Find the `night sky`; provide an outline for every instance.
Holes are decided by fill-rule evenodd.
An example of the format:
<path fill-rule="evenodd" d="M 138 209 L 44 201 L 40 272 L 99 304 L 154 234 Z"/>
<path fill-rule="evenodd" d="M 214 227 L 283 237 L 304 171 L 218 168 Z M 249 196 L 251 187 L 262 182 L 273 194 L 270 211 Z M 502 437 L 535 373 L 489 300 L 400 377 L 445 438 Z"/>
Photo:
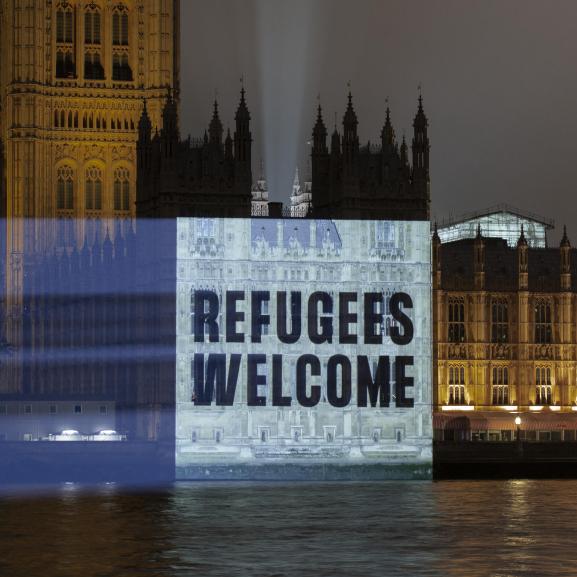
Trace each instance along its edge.
<path fill-rule="evenodd" d="M 242 75 L 253 120 L 255 179 L 263 158 L 272 199 L 287 202 L 296 165 L 304 176 L 308 171 L 308 148 L 319 95 L 329 133 L 334 127 L 336 112 L 340 128 L 350 82 L 358 117 L 361 142 L 379 142 L 388 99 L 398 139 L 412 136 L 412 120 L 417 108 L 418 86 L 422 84 L 425 109 L 430 122 L 432 215 L 436 220 L 505 202 L 556 220 L 558 230 L 550 239 L 557 243 L 560 228 L 566 221 L 573 244 L 577 246 L 577 137 L 577 2 L 573 0 L 481 0 L 182 0 L 182 134 L 202 135 L 210 120 L 215 93 L 221 105 L 223 124 L 233 126 Z"/>

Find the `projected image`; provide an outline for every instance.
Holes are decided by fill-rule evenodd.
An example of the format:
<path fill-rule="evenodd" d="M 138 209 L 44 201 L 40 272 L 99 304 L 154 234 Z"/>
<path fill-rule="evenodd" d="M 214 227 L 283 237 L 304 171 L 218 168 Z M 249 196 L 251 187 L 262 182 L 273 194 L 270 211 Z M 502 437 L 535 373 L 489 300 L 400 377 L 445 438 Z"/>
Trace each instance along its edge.
<path fill-rule="evenodd" d="M 428 477 L 431 473 L 430 243 L 428 222 L 243 219 L 203 219 L 179 219 L 177 226 L 177 321 L 176 462 L 178 478 L 369 478 Z"/>

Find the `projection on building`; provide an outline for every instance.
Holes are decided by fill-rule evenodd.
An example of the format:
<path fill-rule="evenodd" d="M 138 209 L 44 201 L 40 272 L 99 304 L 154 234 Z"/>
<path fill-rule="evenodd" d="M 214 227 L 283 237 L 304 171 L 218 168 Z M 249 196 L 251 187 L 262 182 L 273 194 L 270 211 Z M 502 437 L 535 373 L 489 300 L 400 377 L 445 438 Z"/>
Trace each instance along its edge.
<path fill-rule="evenodd" d="M 177 220 L 177 309 L 176 456 L 177 478 L 375 478 L 428 477 L 431 473 L 431 306 L 430 235 L 428 222 L 303 220 L 299 219 L 220 219 L 201 218 Z"/>

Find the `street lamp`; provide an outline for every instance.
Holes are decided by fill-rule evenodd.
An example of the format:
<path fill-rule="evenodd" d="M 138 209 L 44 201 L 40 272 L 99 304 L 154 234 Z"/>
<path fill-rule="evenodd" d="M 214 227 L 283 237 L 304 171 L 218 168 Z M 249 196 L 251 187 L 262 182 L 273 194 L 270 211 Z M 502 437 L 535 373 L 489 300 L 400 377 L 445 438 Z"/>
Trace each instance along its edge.
<path fill-rule="evenodd" d="M 519 443 L 520 439 L 520 427 L 522 423 L 521 417 L 519 416 L 518 415 L 515 419 L 515 424 L 517 428 L 517 440 Z"/>

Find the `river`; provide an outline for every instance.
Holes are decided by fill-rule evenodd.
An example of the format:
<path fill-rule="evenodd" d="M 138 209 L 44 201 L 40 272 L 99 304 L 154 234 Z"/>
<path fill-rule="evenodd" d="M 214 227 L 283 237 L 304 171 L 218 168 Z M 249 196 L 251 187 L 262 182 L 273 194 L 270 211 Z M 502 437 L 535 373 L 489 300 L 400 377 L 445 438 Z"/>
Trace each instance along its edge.
<path fill-rule="evenodd" d="M 575 532 L 577 525 L 577 480 L 514 480 L 506 481 L 470 481 L 302 484 L 179 484 L 160 491 L 130 492 L 110 484 L 88 490 L 76 485 L 64 485 L 46 493 L 7 492 L 0 496 L 0 577 L 26 577 L 249 577 L 392 577 L 396 576 L 475 577 L 560 577 L 577 575 L 577 554 Z"/>

